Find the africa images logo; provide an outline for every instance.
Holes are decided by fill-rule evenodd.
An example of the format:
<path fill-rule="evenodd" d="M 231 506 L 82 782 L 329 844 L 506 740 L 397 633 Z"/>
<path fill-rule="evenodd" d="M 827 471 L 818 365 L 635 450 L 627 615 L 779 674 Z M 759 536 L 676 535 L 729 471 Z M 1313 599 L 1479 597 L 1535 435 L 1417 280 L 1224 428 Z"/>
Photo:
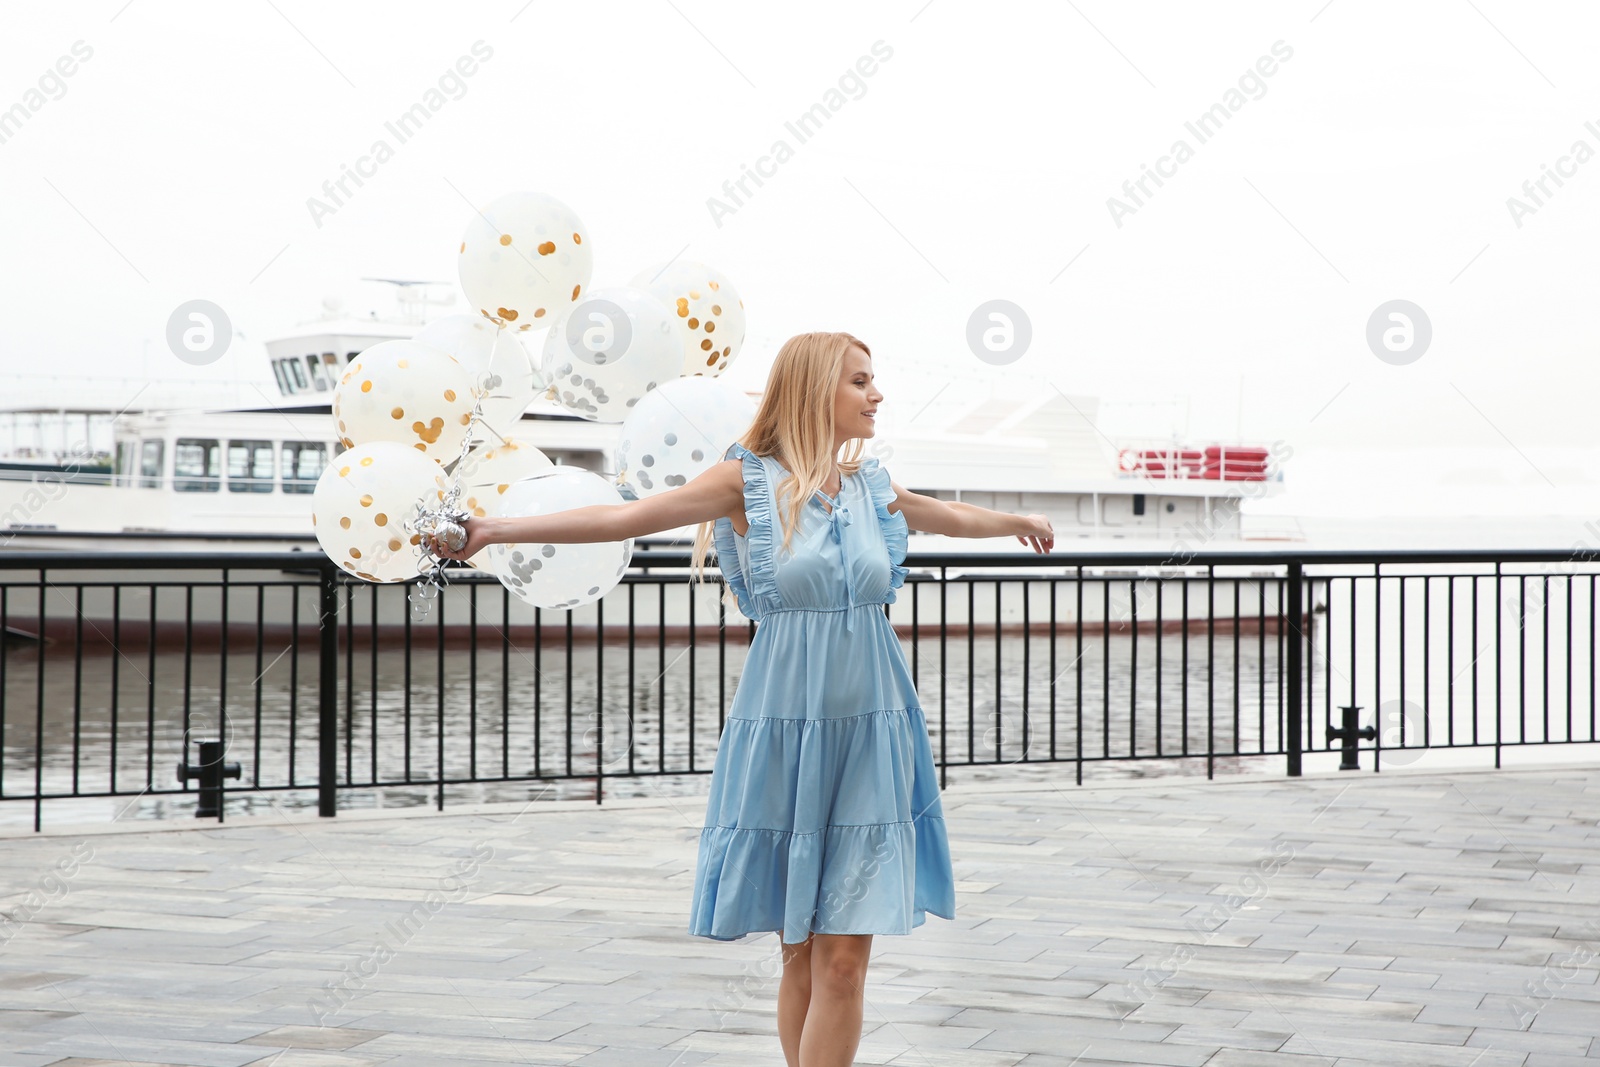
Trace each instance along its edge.
<path fill-rule="evenodd" d="M 871 55 L 862 55 L 837 78 L 836 86 L 827 89 L 819 101 L 783 127 L 798 145 L 803 145 L 820 131 L 827 122 L 851 100 L 860 100 L 869 91 L 865 79 L 872 77 L 894 54 L 894 49 L 881 39 L 871 44 Z M 706 205 L 714 223 L 720 230 L 725 216 L 734 215 L 754 194 L 747 184 L 753 182 L 758 189 L 764 184 L 762 179 L 775 177 L 780 166 L 796 156 L 795 148 L 783 136 L 774 140 L 767 153 L 757 158 L 754 169 L 741 164 L 742 173 L 739 178 L 724 181 L 722 189 L 725 200 L 714 196 L 707 198 Z"/>
<path fill-rule="evenodd" d="M 436 85 L 425 90 L 418 102 L 384 124 L 384 128 L 394 138 L 395 146 L 382 136 L 373 142 L 367 153 L 357 158 L 354 167 L 342 163 L 340 176 L 323 182 L 322 192 L 325 199 L 313 196 L 307 198 L 306 204 L 315 227 L 321 229 L 324 217 L 334 215 L 354 195 L 349 185 L 359 188 L 364 185 L 363 178 L 375 178 L 379 166 L 394 158 L 397 145 L 403 145 L 418 133 L 429 120 L 452 100 L 460 100 L 468 91 L 467 80 L 494 56 L 494 49 L 481 39 L 471 45 L 471 56 L 462 55 L 436 79 Z"/>
<path fill-rule="evenodd" d="M 1276 73 L 1280 62 L 1286 63 L 1295 53 L 1281 38 L 1270 46 L 1271 56 L 1263 55 L 1237 79 L 1237 88 L 1230 87 L 1222 95 L 1221 100 L 1184 125 L 1197 144 L 1202 145 L 1218 134 L 1226 122 L 1252 99 L 1258 100 L 1267 94 L 1266 80 Z M 1141 163 L 1142 174 L 1136 179 L 1124 181 L 1122 191 L 1127 200 L 1112 196 L 1106 200 L 1112 222 L 1120 229 L 1125 216 L 1135 214 L 1154 194 L 1148 183 L 1160 188 L 1164 183 L 1162 179 L 1177 176 L 1178 167 L 1194 157 L 1196 148 L 1181 136 L 1171 146 L 1168 153 L 1157 158 L 1154 169 Z"/>
<path fill-rule="evenodd" d="M 77 73 L 83 63 L 87 63 L 94 56 L 94 49 L 82 40 L 78 40 L 70 47 L 70 55 L 61 55 L 52 67 L 46 68 L 36 81 L 36 86 L 26 90 L 19 101 L 8 108 L 0 109 L 0 144 L 5 144 L 18 134 L 31 117 L 45 107 L 48 102 L 62 99 L 68 92 L 67 79 Z"/>

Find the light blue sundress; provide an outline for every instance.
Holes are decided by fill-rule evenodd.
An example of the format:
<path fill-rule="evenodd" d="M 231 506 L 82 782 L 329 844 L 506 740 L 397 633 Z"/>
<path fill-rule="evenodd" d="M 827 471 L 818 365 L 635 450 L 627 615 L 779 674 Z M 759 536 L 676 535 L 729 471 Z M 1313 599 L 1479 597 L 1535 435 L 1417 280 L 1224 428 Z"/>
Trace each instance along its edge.
<path fill-rule="evenodd" d="M 896 493 L 876 458 L 866 458 L 857 472 L 844 478 L 837 500 L 820 493 L 807 503 L 786 554 L 775 487 L 789 473 L 774 460 L 733 443 L 723 457 L 741 459 L 748 533 L 740 537 L 726 517 L 714 522 L 716 557 L 743 613 L 758 624 L 718 743 L 699 849 L 688 933 L 731 942 L 754 932 L 777 931 L 785 944 L 804 941 L 809 933 L 908 934 L 931 913 L 954 919 L 954 880 L 928 728 L 900 642 L 883 609 L 904 581 L 908 530 L 904 516 L 887 510 Z"/>

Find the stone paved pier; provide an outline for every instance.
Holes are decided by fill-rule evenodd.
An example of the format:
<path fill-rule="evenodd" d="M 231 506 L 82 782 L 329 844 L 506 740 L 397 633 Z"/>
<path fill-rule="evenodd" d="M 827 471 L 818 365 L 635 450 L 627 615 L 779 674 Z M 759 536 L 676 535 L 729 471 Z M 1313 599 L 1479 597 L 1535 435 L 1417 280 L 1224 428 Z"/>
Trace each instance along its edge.
<path fill-rule="evenodd" d="M 932 917 L 911 935 L 875 937 L 858 1063 L 912 1067 L 1090 1067 L 1094 1065 L 1564 1067 L 1600 1064 L 1600 773 L 1557 769 L 1155 781 L 1059 788 L 1042 784 L 953 784 L 944 798 L 958 883 L 956 922 Z M 685 933 L 703 799 L 693 797 L 426 814 L 352 813 L 331 821 L 300 815 L 15 836 L 0 843 L 0 974 L 0 1066 L 147 1064 L 298 1067 L 572 1064 L 638 1067 L 783 1065 L 775 1031 L 776 935 L 721 945 Z"/>

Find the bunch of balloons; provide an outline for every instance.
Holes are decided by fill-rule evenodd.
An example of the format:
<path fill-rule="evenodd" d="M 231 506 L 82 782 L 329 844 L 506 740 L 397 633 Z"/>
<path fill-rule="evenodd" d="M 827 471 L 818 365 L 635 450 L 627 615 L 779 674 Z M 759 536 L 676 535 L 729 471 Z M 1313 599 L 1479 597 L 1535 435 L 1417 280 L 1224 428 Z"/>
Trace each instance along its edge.
<path fill-rule="evenodd" d="M 370 582 L 402 582 L 430 572 L 434 595 L 442 570 L 419 530 L 437 528 L 452 515 L 530 517 L 623 500 L 621 485 L 640 498 L 681 486 L 715 463 L 752 421 L 756 407 L 741 391 L 715 379 L 738 356 L 746 333 L 743 301 L 728 278 L 707 265 L 677 260 L 641 271 L 627 284 L 590 290 L 594 249 L 585 225 L 566 204 L 542 193 L 514 192 L 494 200 L 471 219 L 458 249 L 460 284 L 476 315 L 454 315 L 431 323 L 409 340 L 383 341 L 359 354 L 335 388 L 332 411 L 345 451 L 324 471 L 313 496 L 313 523 L 322 549 L 348 572 Z M 494 544 L 466 562 L 491 571 L 517 596 L 539 607 L 569 609 L 600 599 L 616 585 L 631 559 L 632 539 L 614 542 Z M 619 471 L 609 477 L 577 467 L 555 465 L 531 441 L 519 423 L 529 404 L 541 397 L 588 421 L 620 424 Z"/>

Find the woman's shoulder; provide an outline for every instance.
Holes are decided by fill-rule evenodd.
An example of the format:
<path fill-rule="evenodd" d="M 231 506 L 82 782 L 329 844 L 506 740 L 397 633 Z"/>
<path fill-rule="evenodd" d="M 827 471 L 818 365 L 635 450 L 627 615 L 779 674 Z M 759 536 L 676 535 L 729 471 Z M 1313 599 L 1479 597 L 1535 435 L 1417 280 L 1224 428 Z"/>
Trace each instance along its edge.
<path fill-rule="evenodd" d="M 712 465 L 709 469 L 720 482 L 725 481 L 727 485 L 747 490 L 759 482 L 763 483 L 769 480 L 770 469 L 765 458 L 751 451 L 735 441 L 725 452 L 722 460 Z"/>
<path fill-rule="evenodd" d="M 883 468 L 878 457 L 864 456 L 857 461 L 856 476 L 862 479 L 877 495 L 890 490 L 890 480 L 888 472 Z"/>
<path fill-rule="evenodd" d="M 776 462 L 775 457 L 765 456 L 752 451 L 735 440 L 726 450 L 723 455 L 723 461 L 718 465 L 727 467 L 731 470 L 743 470 L 748 473 L 758 474 L 771 471 Z"/>

